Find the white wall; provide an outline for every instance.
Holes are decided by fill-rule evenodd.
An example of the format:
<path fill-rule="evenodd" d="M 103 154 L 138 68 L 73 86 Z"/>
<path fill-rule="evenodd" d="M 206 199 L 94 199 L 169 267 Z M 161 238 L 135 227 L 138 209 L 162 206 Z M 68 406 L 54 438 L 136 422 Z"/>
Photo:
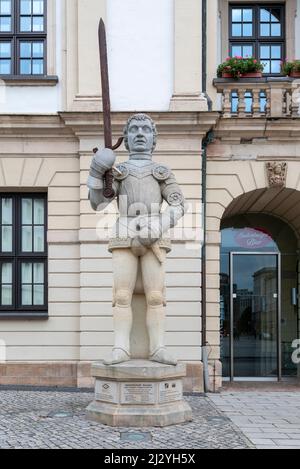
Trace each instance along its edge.
<path fill-rule="evenodd" d="M 56 113 L 58 110 L 58 92 L 56 87 L 35 86 L 33 87 L 24 86 L 4 87 L 2 81 L 0 89 L 0 104 L 1 114 L 47 114 Z"/>
<path fill-rule="evenodd" d="M 109 54 L 109 63 L 111 98 L 112 110 L 117 111 L 134 111 L 138 110 L 151 111 L 161 111 L 168 110 L 173 91 L 173 56 L 174 38 L 173 27 L 174 9 L 173 0 L 107 0 L 107 35 Z"/>
<path fill-rule="evenodd" d="M 61 99 L 61 87 L 60 83 L 62 58 L 62 36 L 61 15 L 63 3 L 62 0 L 51 0 L 56 2 L 56 74 L 59 78 L 59 83 L 55 86 L 5 86 L 4 82 L 0 80 L 0 114 L 50 114 L 55 113 L 62 108 Z"/>

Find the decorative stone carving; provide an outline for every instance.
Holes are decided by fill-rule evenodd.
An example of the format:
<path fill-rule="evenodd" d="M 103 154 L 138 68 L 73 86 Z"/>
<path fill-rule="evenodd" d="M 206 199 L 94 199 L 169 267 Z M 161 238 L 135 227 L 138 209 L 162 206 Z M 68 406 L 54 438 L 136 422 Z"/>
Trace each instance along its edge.
<path fill-rule="evenodd" d="M 285 162 L 268 162 L 266 165 L 267 172 L 268 178 L 268 183 L 270 188 L 283 187 L 286 185 L 287 167 L 287 163 Z"/>

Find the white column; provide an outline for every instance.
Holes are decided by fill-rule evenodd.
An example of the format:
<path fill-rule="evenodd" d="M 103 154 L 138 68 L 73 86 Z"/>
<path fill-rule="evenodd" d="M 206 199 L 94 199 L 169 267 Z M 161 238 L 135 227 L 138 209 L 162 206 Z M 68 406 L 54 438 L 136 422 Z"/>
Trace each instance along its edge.
<path fill-rule="evenodd" d="M 175 10 L 175 22 L 174 26 L 175 30 L 174 70 L 174 94 L 171 101 L 170 111 L 207 111 L 207 103 L 202 94 L 202 1 L 198 0 L 174 0 Z"/>

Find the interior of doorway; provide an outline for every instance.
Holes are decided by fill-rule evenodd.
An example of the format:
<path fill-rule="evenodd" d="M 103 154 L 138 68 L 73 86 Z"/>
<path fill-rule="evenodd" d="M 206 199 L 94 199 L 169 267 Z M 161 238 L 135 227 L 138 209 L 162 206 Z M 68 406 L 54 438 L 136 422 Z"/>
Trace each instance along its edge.
<path fill-rule="evenodd" d="M 220 315 L 221 319 L 221 359 L 223 366 L 223 379 L 244 380 L 271 380 L 289 377 L 296 377 L 299 373 L 299 367 L 292 360 L 293 351 L 292 344 L 299 336 L 300 313 L 298 297 L 299 285 L 298 239 L 290 226 L 277 217 L 264 214 L 243 214 L 222 220 L 221 273 L 220 279 L 221 287 Z M 279 362 L 277 376 L 271 376 L 273 373 L 265 373 L 265 376 L 247 376 L 247 370 L 239 376 L 231 376 L 232 348 L 233 337 L 228 335 L 230 319 L 230 305 L 231 301 L 230 294 L 230 252 L 243 253 L 248 252 L 262 254 L 268 252 L 280 254 L 281 262 L 279 284 L 281 283 L 279 294 L 280 300 L 280 306 L 281 318 L 278 331 L 277 356 Z M 245 330 L 245 311 L 241 311 L 241 315 L 244 315 L 244 321 L 243 328 L 238 332 L 245 343 L 253 339 L 255 333 L 264 334 L 263 338 L 265 343 L 257 343 L 256 351 L 270 348 L 268 331 L 253 331 L 253 324 L 249 326 L 249 331 Z M 248 316 L 253 316 L 258 314 L 257 307 L 255 312 L 248 311 Z M 247 308 L 247 291 L 245 291 L 244 303 Z M 249 360 L 258 358 L 250 355 Z M 268 301 L 264 297 L 261 301 Z"/>

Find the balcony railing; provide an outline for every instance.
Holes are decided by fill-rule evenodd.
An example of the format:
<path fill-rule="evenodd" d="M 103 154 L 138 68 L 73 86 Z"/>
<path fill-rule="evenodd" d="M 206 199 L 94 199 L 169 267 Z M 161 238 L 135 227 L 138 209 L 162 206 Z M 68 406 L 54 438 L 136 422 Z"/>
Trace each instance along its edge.
<path fill-rule="evenodd" d="M 235 117 L 242 118 L 300 118 L 299 109 L 300 111 L 300 80 L 287 77 L 269 78 L 243 78 L 238 80 L 230 79 L 215 79 L 214 84 L 218 92 L 222 94 L 222 114 L 224 118 L 231 118 Z"/>

